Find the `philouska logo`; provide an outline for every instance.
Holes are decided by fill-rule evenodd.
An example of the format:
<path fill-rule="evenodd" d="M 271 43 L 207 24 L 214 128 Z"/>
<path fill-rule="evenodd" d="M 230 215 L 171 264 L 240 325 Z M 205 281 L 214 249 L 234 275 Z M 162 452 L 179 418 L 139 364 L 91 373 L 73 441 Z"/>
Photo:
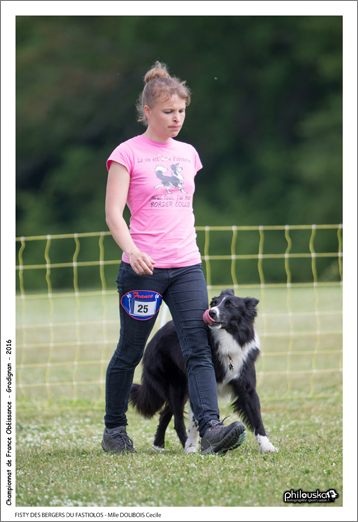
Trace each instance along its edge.
<path fill-rule="evenodd" d="M 337 498 L 339 498 L 339 495 L 335 489 L 330 489 L 322 493 L 318 488 L 316 491 L 308 492 L 303 491 L 300 489 L 295 491 L 292 489 L 289 491 L 285 491 L 283 495 L 283 501 L 286 503 L 334 503 Z"/>

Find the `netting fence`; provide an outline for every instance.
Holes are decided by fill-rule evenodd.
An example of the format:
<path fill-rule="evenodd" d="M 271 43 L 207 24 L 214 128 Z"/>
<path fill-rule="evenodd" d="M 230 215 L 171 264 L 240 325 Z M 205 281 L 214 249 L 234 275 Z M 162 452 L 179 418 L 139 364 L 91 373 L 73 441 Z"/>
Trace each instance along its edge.
<path fill-rule="evenodd" d="M 342 262 L 342 225 L 299 225 L 295 226 L 223 227 L 197 227 L 198 240 L 210 298 L 225 288 L 233 288 L 236 295 L 256 297 L 260 300 L 256 328 L 261 340 L 262 354 L 257 365 L 258 384 L 262 400 L 285 399 L 296 397 L 330 397 L 342 394 L 342 291 L 343 285 Z M 18 410 L 37 403 L 44 409 L 58 399 L 65 405 L 90 401 L 93 407 L 103 407 L 106 368 L 118 341 L 119 324 L 118 297 L 115 281 L 120 263 L 121 252 L 108 232 L 17 237 L 17 280 L 16 341 L 17 349 L 16 372 Z M 171 317 L 167 307 L 162 305 L 153 333 Z M 141 370 L 138 366 L 135 379 L 139 379 Z"/>

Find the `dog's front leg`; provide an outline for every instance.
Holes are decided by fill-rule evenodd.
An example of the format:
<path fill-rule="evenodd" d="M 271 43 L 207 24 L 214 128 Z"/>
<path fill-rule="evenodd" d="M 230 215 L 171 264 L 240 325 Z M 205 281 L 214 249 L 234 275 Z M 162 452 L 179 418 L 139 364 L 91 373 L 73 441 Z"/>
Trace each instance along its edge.
<path fill-rule="evenodd" d="M 259 447 L 262 453 L 271 452 L 278 452 L 278 450 L 270 441 L 266 435 L 262 435 L 256 434 L 256 439 L 259 445 Z"/>
<path fill-rule="evenodd" d="M 258 443 L 261 453 L 274 452 L 278 452 L 278 450 L 270 441 L 266 434 L 262 419 L 261 412 L 260 403 L 258 395 L 255 389 L 249 396 L 250 398 L 247 403 L 250 404 L 253 411 L 252 424 L 254 428 L 255 432 L 256 439 Z"/>
<path fill-rule="evenodd" d="M 189 418 L 188 437 L 185 444 L 184 451 L 187 453 L 193 453 L 198 451 L 199 445 L 199 438 L 198 423 L 194 416 L 191 405 L 189 400 Z"/>
<path fill-rule="evenodd" d="M 266 434 L 261 415 L 260 401 L 256 391 L 252 386 L 246 385 L 241 381 L 238 380 L 235 384 L 235 393 L 237 397 L 236 401 L 233 403 L 234 409 L 244 420 L 245 424 L 247 424 L 249 429 L 254 431 L 260 450 L 262 453 L 279 451 L 279 450 L 271 443 Z M 257 382 L 255 378 L 253 382 Z"/>

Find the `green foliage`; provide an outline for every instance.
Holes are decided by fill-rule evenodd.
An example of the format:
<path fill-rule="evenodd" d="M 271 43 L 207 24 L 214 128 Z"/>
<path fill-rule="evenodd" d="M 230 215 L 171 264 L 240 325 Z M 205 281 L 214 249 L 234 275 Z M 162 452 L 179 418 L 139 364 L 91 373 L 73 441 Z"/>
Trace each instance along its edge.
<path fill-rule="evenodd" d="M 195 209 L 197 225 L 264 225 L 341 223 L 342 217 L 342 18 L 338 16 L 263 17 L 129 16 L 122 17 L 18 16 L 17 21 L 17 235 L 29 235 L 82 232 L 106 230 L 104 207 L 106 176 L 105 161 L 117 144 L 145 130 L 136 120 L 135 103 L 143 85 L 143 75 L 157 58 L 168 64 L 170 72 L 186 80 L 193 94 L 186 121 L 179 138 L 195 145 L 205 166 L 197 178 Z M 333 243 L 331 239 L 324 247 L 329 252 Z"/>

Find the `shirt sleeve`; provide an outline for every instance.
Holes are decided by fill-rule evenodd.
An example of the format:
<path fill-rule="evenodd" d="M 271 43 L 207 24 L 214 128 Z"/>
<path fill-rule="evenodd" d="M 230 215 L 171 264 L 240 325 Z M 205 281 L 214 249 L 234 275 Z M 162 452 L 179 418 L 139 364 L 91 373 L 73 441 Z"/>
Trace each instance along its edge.
<path fill-rule="evenodd" d="M 125 143 L 123 143 L 115 148 L 107 160 L 106 164 L 107 170 L 109 170 L 112 160 L 126 167 L 130 175 L 131 175 L 134 165 L 134 158 L 133 153 L 130 147 Z"/>

